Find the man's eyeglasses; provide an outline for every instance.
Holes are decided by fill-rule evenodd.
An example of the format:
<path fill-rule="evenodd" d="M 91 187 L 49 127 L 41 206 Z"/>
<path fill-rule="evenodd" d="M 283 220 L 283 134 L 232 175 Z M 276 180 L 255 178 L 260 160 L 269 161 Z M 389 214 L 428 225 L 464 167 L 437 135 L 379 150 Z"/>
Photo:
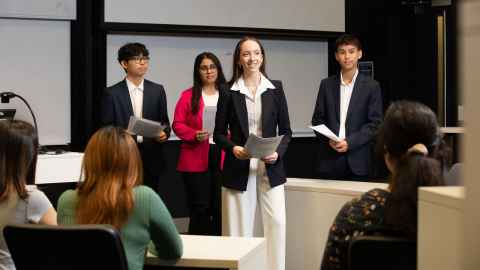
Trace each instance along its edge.
<path fill-rule="evenodd" d="M 134 56 L 136 57 L 131 57 L 129 60 L 133 61 L 138 64 L 138 63 L 142 63 L 142 62 L 146 63 L 149 62 L 150 58 L 149 56 Z"/>
<path fill-rule="evenodd" d="M 211 64 L 209 65 L 201 65 L 199 68 L 200 71 L 203 72 L 209 72 L 207 71 L 211 70 L 215 71 L 217 68 L 215 64 Z"/>

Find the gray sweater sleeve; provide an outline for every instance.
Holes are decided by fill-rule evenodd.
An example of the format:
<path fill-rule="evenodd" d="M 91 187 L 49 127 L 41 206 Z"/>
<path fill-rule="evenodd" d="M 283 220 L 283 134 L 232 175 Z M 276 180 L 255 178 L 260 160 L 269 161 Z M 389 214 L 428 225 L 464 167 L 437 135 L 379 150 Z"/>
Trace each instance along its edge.
<path fill-rule="evenodd" d="M 43 192 L 39 190 L 34 187 L 28 187 L 27 190 L 28 190 L 27 207 L 27 222 L 38 223 L 48 210 L 53 207 L 49 200 Z"/>

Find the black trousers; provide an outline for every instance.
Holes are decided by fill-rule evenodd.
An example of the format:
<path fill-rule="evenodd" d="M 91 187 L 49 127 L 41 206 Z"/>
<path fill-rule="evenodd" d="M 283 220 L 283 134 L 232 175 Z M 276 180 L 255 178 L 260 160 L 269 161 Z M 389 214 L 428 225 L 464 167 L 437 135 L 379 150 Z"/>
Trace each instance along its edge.
<path fill-rule="evenodd" d="M 342 155 L 334 162 L 334 166 L 329 173 L 319 172 L 317 172 L 317 177 L 324 179 L 341 180 L 360 181 L 364 181 L 368 180 L 368 176 L 366 175 L 357 175 L 353 173 L 348 162 L 347 157 L 346 155 Z"/>
<path fill-rule="evenodd" d="M 182 172 L 182 176 L 184 183 L 187 200 L 187 204 L 189 208 L 189 215 L 190 221 L 188 231 L 189 234 L 202 235 L 221 235 L 221 198 L 220 169 L 220 163 L 221 153 L 219 149 L 216 145 L 210 145 L 209 156 L 209 169 L 205 172 Z"/>
<path fill-rule="evenodd" d="M 158 187 L 161 175 L 163 171 L 164 164 L 159 164 L 155 167 L 150 165 L 151 162 L 148 162 L 148 158 L 145 152 L 145 147 L 143 143 L 137 143 L 137 146 L 142 160 L 143 168 L 143 185 L 145 185 L 151 188 L 156 192 L 158 193 Z M 162 166 L 162 169 L 159 170 L 158 166 Z M 164 153 L 158 153 L 159 155 Z"/>

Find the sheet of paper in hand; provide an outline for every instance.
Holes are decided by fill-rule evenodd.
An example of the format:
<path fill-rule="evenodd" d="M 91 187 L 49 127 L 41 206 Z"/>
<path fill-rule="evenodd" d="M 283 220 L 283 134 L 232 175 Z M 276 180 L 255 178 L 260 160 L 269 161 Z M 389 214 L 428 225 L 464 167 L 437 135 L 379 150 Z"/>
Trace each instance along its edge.
<path fill-rule="evenodd" d="M 245 147 L 248 152 L 252 158 L 262 158 L 269 155 L 273 154 L 275 152 L 283 137 L 283 135 L 275 137 L 263 138 L 257 136 L 253 134 L 250 134 L 244 147 Z"/>
<path fill-rule="evenodd" d="M 147 137 L 155 137 L 159 136 L 160 132 L 164 130 L 167 127 L 158 122 L 133 116 L 131 116 L 129 120 L 127 131 L 132 134 Z"/>
<path fill-rule="evenodd" d="M 215 119 L 217 108 L 216 106 L 206 106 L 205 108 L 204 106 L 203 119 L 202 126 L 204 130 L 208 131 L 209 134 L 212 135 L 214 130 L 215 123 Z"/>
<path fill-rule="evenodd" d="M 319 133 L 334 141 L 339 142 L 341 141 L 341 139 L 331 131 L 328 127 L 323 124 L 321 125 L 314 126 L 310 126 L 308 127 Z"/>

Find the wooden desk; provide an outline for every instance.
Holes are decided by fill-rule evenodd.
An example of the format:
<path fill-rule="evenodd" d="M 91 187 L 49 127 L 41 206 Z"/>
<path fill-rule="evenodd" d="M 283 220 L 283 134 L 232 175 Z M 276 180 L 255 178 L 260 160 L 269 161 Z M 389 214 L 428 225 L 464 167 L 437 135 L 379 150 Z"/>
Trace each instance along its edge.
<path fill-rule="evenodd" d="M 285 186 L 286 200 L 287 243 L 286 248 L 286 270 L 293 270 L 299 269 L 306 270 L 319 270 L 330 227 L 339 211 L 344 204 L 354 198 L 374 188 L 387 188 L 387 184 L 381 183 L 342 181 L 311 179 L 301 179 L 289 178 Z"/>
<path fill-rule="evenodd" d="M 419 201 L 418 220 L 418 270 L 428 270 L 435 269 L 440 270 L 463 269 L 462 265 L 463 227 L 463 219 L 464 187 L 452 187 L 424 187 L 420 188 L 418 197 Z"/>
<path fill-rule="evenodd" d="M 264 238 L 252 238 L 232 237 L 210 236 L 181 235 L 183 243 L 184 251 L 182 258 L 177 261 L 168 261 L 162 260 L 148 253 L 145 264 L 151 265 L 156 265 L 182 267 L 223 268 L 235 269 L 242 270 L 260 270 L 266 268 L 266 244 Z"/>

